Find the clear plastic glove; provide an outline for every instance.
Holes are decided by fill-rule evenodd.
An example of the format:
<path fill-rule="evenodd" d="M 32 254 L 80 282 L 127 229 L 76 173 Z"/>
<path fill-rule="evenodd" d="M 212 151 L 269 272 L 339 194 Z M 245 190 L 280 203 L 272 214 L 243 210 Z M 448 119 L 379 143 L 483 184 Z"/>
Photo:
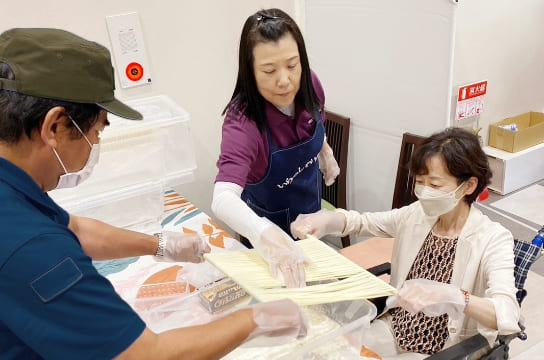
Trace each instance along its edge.
<path fill-rule="evenodd" d="M 259 240 L 252 243 L 255 249 L 264 259 L 269 265 L 272 276 L 280 281 L 282 276 L 287 287 L 302 287 L 306 286 L 305 265 L 309 265 L 309 261 L 305 256 L 292 238 L 277 226 L 267 219 L 261 218 L 269 223 L 260 236 Z"/>
<path fill-rule="evenodd" d="M 171 231 L 163 231 L 162 235 L 164 243 L 164 250 L 162 256 L 154 256 L 159 261 L 182 262 L 189 262 L 198 263 L 203 261 L 203 253 L 210 253 L 210 248 L 204 239 L 195 233 L 189 234 Z"/>
<path fill-rule="evenodd" d="M 295 221 L 291 223 L 291 232 L 296 238 L 303 239 L 307 237 L 307 235 L 311 235 L 317 238 L 320 238 L 326 235 L 341 235 L 345 227 L 345 215 L 339 212 L 325 210 L 321 210 L 311 214 L 302 214 L 298 215 Z"/>
<path fill-rule="evenodd" d="M 300 339 L 305 337 L 307 333 L 307 321 L 301 311 L 297 304 L 290 300 L 287 299 L 265 303 L 261 303 L 251 306 L 253 313 L 253 320 L 257 326 L 248 337 L 244 346 L 270 346 L 283 344 L 293 339 Z"/>
<path fill-rule="evenodd" d="M 399 306 L 412 313 L 422 312 L 428 316 L 436 316 L 447 313 L 452 318 L 459 318 L 463 312 L 465 307 L 465 298 L 459 287 L 453 285 L 425 279 L 412 279 L 406 281 L 398 292 L 396 296 L 389 298 L 387 302 L 388 307 L 392 307 Z"/>
<path fill-rule="evenodd" d="M 340 174 L 340 169 L 336 160 L 334 157 L 333 151 L 327 143 L 325 142 L 321 150 L 318 155 L 319 167 L 320 171 L 322 172 L 325 183 L 325 185 L 329 186 L 333 184 L 336 178 Z"/>

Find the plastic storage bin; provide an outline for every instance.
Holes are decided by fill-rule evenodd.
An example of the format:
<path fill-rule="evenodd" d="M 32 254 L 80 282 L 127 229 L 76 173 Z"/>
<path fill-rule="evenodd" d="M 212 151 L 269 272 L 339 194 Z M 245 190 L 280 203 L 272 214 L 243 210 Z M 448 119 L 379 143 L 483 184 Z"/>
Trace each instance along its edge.
<path fill-rule="evenodd" d="M 110 126 L 106 127 L 101 136 L 101 148 L 99 161 L 89 178 L 75 189 L 63 189 L 50 191 L 50 195 L 61 204 L 65 201 L 116 190 L 128 186 L 156 181 L 162 182 L 165 187 L 176 185 L 192 181 L 196 167 L 194 149 L 189 126 L 189 114 L 169 98 L 163 95 L 128 101 L 126 103 L 141 112 L 144 118 L 140 121 L 123 119 L 109 114 Z"/>
<path fill-rule="evenodd" d="M 156 172 L 150 176 L 162 181 L 167 186 L 182 184 L 193 180 L 193 174 L 196 167 L 196 163 L 192 138 L 189 125 L 189 114 L 168 97 L 163 95 L 139 99 L 125 102 L 143 114 L 143 121 L 126 120 L 112 115 L 108 117 L 111 123 L 104 132 L 102 138 L 103 143 L 122 145 L 124 141 L 136 139 L 143 143 L 151 141 L 154 145 L 134 148 L 132 144 L 130 147 L 133 152 L 122 158 L 124 162 L 129 159 L 134 162 L 135 167 L 148 168 Z M 151 155 L 154 159 L 155 164 L 151 164 Z M 129 175 L 123 172 L 127 178 Z"/>
<path fill-rule="evenodd" d="M 62 204 L 63 208 L 75 215 L 88 217 L 100 220 L 112 225 L 146 233 L 151 233 L 160 231 L 160 221 L 163 214 L 164 200 L 164 189 L 161 182 L 150 182 L 122 188 L 112 191 L 85 197 L 66 200 Z"/>
<path fill-rule="evenodd" d="M 58 204 L 77 215 L 93 217 L 114 225 L 132 228 L 136 225 L 154 222 L 159 223 L 158 210 L 163 208 L 163 196 L 156 191 L 158 185 L 162 186 L 162 190 L 172 186 L 193 181 L 196 162 L 189 124 L 189 114 L 167 96 L 159 95 L 151 97 L 127 101 L 125 102 L 142 113 L 143 121 L 128 120 L 109 114 L 110 126 L 106 127 L 101 136 L 101 145 L 100 158 L 91 175 L 87 180 L 76 188 L 53 190 L 48 193 Z"/>

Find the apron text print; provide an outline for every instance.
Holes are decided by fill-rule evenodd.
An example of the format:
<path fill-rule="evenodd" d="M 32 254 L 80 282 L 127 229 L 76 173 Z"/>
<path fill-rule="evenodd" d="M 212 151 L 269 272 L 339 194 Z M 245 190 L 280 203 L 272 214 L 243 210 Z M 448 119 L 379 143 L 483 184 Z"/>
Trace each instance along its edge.
<path fill-rule="evenodd" d="M 314 156 L 314 157 L 307 161 L 305 165 L 302 167 L 299 166 L 297 170 L 293 175 L 294 176 L 286 178 L 284 182 L 281 184 L 276 184 L 276 186 L 280 189 L 282 189 L 286 186 L 290 185 L 296 177 L 306 169 L 316 162 L 318 161 L 318 156 Z"/>

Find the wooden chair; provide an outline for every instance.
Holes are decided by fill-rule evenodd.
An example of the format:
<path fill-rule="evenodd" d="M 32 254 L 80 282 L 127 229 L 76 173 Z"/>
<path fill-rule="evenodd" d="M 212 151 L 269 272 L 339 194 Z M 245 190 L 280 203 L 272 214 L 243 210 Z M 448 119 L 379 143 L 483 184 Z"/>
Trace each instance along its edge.
<path fill-rule="evenodd" d="M 348 154 L 350 118 L 325 110 L 326 121 L 324 125 L 328 143 L 332 149 L 334 156 L 338 163 L 340 169 L 340 173 L 334 183 L 330 186 L 326 186 L 324 182 L 322 184 L 322 201 L 321 205 L 323 209 L 333 210 L 336 208 L 341 208 L 345 209 L 347 206 L 346 174 Z M 346 247 L 350 245 L 350 237 L 341 237 L 342 247 Z M 249 241 L 245 238 L 238 235 L 242 243 L 247 247 L 252 247 Z"/>
<path fill-rule="evenodd" d="M 392 208 L 399 208 L 408 205 L 417 200 L 413 192 L 415 184 L 415 180 L 410 171 L 410 165 L 411 159 L 415 151 L 424 141 L 426 137 L 415 135 L 407 132 L 403 134 L 400 152 L 392 204 Z"/>
<path fill-rule="evenodd" d="M 333 150 L 334 156 L 338 163 L 340 169 L 340 173 L 335 182 L 330 186 L 326 186 L 324 181 L 322 185 L 322 208 L 341 208 L 345 209 L 347 207 L 346 174 L 348 154 L 350 118 L 329 111 L 325 111 L 326 122 L 325 123 L 325 131 L 328 143 Z M 342 247 L 346 247 L 350 245 L 350 238 L 347 236 L 341 239 Z"/>
<path fill-rule="evenodd" d="M 393 199 L 392 204 L 392 208 L 399 208 L 403 206 L 408 205 L 417 200 L 413 192 L 415 184 L 415 180 L 410 171 L 410 165 L 411 159 L 415 151 L 423 142 L 426 138 L 422 136 L 416 135 L 407 132 L 403 134 L 397 171 Z M 383 263 L 387 264 L 390 262 L 394 239 L 380 238 L 371 238 L 364 241 L 341 250 L 341 253 L 363 267 L 369 269 L 378 266 Z"/>

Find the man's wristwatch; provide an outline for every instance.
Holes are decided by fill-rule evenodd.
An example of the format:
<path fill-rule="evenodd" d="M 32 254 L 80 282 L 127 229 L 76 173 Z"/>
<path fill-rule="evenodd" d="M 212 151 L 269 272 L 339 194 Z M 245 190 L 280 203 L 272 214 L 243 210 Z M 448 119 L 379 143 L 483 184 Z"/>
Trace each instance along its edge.
<path fill-rule="evenodd" d="M 155 233 L 154 235 L 158 240 L 158 245 L 157 250 L 155 254 L 155 256 L 164 256 L 165 247 L 166 243 L 166 239 L 163 235 L 162 232 L 158 232 L 160 233 Z"/>

